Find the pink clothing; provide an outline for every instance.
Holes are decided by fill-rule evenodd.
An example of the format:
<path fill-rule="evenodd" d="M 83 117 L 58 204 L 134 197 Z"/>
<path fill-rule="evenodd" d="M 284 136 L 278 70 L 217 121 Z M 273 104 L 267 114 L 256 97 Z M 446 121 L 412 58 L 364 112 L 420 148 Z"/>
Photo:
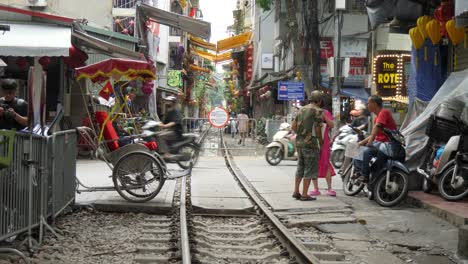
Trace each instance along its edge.
<path fill-rule="evenodd" d="M 325 129 L 323 137 L 323 144 L 321 148 L 320 154 L 319 167 L 318 177 L 321 178 L 325 178 L 327 174 L 327 173 L 329 169 L 332 176 L 336 175 L 332 165 L 331 166 L 330 159 L 331 154 L 330 141 L 330 128 L 325 122 Z M 332 114 L 328 111 L 324 109 L 323 110 L 324 114 L 326 115 L 328 119 L 333 120 L 333 118 Z"/>

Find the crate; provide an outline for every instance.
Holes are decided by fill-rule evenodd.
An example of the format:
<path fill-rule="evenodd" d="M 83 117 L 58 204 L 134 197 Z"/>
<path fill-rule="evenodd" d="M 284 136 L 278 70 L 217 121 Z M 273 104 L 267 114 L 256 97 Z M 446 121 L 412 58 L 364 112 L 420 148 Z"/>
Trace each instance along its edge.
<path fill-rule="evenodd" d="M 426 135 L 432 139 L 438 142 L 448 142 L 451 137 L 460 134 L 458 125 L 456 121 L 450 120 L 440 117 L 434 116 L 433 114 L 429 120 L 429 122 L 426 128 Z"/>

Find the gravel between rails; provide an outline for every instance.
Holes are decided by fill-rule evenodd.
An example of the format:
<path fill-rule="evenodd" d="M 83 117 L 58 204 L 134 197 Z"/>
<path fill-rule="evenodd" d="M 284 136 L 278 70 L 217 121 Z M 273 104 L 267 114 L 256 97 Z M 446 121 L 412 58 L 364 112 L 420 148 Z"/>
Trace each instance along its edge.
<path fill-rule="evenodd" d="M 93 264 L 97 263 L 108 264 L 122 264 L 135 263 L 135 260 L 146 253 L 141 250 L 148 245 L 140 240 L 149 235 L 145 226 L 157 220 L 170 221 L 171 217 L 163 216 L 150 215 L 142 213 L 105 213 L 87 209 L 80 210 L 80 211 L 58 218 L 55 227 L 57 231 L 63 235 L 63 239 L 58 239 L 49 232 L 46 234 L 43 244 L 30 260 L 31 263 L 44 264 L 72 263 L 75 264 Z M 152 233 L 150 237 L 155 238 L 165 239 L 161 242 L 151 243 L 150 247 L 165 248 L 170 248 L 175 246 L 170 242 L 171 234 L 160 233 Z M 150 255 L 154 256 L 172 259 L 172 251 L 169 250 L 165 252 L 155 252 Z M 5 260 L 0 260 L 0 264 L 13 263 L 21 263 L 18 258 L 12 256 Z M 164 242 L 167 238 L 168 242 Z"/>

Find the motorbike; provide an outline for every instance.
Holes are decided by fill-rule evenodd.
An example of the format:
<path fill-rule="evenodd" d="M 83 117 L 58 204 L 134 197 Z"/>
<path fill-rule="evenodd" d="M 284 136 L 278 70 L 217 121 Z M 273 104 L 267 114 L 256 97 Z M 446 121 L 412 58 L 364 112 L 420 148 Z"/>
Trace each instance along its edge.
<path fill-rule="evenodd" d="M 201 147 L 198 142 L 199 136 L 192 133 L 182 134 L 182 139 L 178 141 L 168 145 L 169 149 L 170 157 L 163 159 L 168 163 L 176 163 L 183 169 L 189 169 L 192 163 L 193 167 L 197 163 Z M 164 131 L 157 131 L 157 128 L 160 126 L 161 122 L 153 121 L 149 121 L 144 125 L 142 127 L 145 141 L 150 142 L 152 141 L 157 143 L 161 140 L 158 139 Z M 158 152 L 158 147 L 154 150 L 160 154 L 162 154 Z"/>
<path fill-rule="evenodd" d="M 345 158 L 345 153 L 346 147 L 349 142 L 357 142 L 364 139 L 364 135 L 362 131 L 349 125 L 345 125 L 339 129 L 337 136 L 333 140 L 331 151 L 331 155 L 330 160 L 333 166 L 338 169 L 342 168 Z"/>
<path fill-rule="evenodd" d="M 406 157 L 405 151 L 404 138 L 399 131 L 394 131 L 383 128 L 384 133 L 389 137 L 390 141 L 379 145 L 377 156 L 370 161 L 370 175 L 368 183 L 356 180 L 357 172 L 354 162 L 351 162 L 344 171 L 343 176 L 343 189 L 345 194 L 349 196 L 353 196 L 357 194 L 367 187 L 367 194 L 369 199 L 374 200 L 380 205 L 384 207 L 389 207 L 397 205 L 405 199 L 407 195 L 409 186 L 409 170 L 403 163 Z M 357 157 L 352 157 L 357 159 Z"/>
<path fill-rule="evenodd" d="M 289 160 L 296 161 L 298 157 L 297 156 L 296 149 L 294 144 L 289 137 L 291 129 L 289 123 L 282 123 L 279 129 L 273 137 L 273 142 L 266 146 L 267 150 L 265 156 L 266 160 L 269 164 L 274 166 L 279 164 L 283 160 Z"/>
<path fill-rule="evenodd" d="M 430 120 L 426 133 L 429 137 L 428 150 L 425 158 L 425 162 L 417 169 L 418 173 L 424 176 L 423 187 L 423 192 L 430 193 L 436 184 L 439 192 L 443 198 L 449 201 L 456 201 L 468 196 L 468 125 L 455 116 L 450 120 L 444 118 L 433 114 Z"/>

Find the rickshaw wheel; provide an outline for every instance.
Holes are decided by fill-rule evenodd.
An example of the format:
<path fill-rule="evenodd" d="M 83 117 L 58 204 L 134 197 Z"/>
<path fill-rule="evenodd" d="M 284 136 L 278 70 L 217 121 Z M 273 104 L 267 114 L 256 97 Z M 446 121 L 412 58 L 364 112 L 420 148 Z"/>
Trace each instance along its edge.
<path fill-rule="evenodd" d="M 155 157 L 149 153 L 141 151 L 137 151 L 135 152 L 131 152 L 121 157 L 114 166 L 113 173 L 113 182 L 115 188 L 121 197 L 128 201 L 140 203 L 146 202 L 154 198 L 159 193 L 165 182 L 164 174 L 163 170 Z"/>

